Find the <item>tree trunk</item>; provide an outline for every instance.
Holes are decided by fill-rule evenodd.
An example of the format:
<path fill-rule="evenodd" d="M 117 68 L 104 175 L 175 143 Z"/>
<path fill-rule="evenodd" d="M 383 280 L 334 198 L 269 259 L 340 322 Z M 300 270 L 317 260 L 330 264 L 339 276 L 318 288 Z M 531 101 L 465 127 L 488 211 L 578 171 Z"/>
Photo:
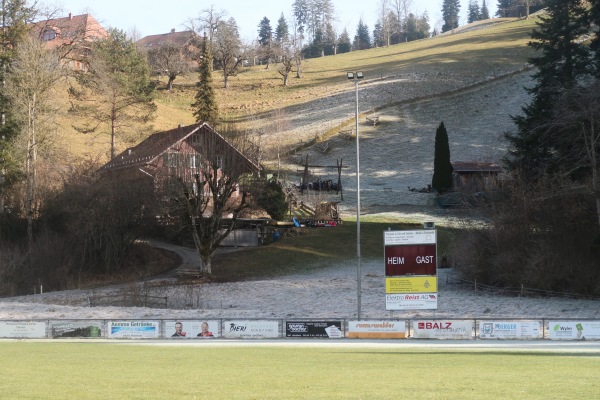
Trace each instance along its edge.
<path fill-rule="evenodd" d="M 116 110 L 113 108 L 111 115 L 111 160 L 113 160 L 116 156 Z"/>
<path fill-rule="evenodd" d="M 35 202 L 36 169 L 37 150 L 35 132 L 35 105 L 36 97 L 34 93 L 33 99 L 29 101 L 28 120 L 28 139 L 26 161 L 26 168 L 27 196 L 26 200 L 27 222 L 27 234 L 29 247 L 30 251 L 33 244 L 33 225 Z"/>
<path fill-rule="evenodd" d="M 169 91 L 169 93 L 172 89 L 173 83 L 176 77 L 177 76 L 173 74 L 169 74 L 169 76 L 167 84 L 167 91 Z"/>

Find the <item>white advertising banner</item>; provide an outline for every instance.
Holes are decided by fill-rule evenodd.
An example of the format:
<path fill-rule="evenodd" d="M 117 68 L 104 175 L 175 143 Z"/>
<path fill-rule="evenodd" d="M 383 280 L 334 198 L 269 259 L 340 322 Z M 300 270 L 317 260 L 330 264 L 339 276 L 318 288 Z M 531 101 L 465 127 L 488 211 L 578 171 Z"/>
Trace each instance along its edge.
<path fill-rule="evenodd" d="M 473 339 L 473 334 L 474 321 L 470 320 L 418 320 L 412 322 L 412 335 L 414 338 L 433 339 Z"/>
<path fill-rule="evenodd" d="M 7 338 L 46 338 L 46 321 L 0 321 L 0 337 Z"/>
<path fill-rule="evenodd" d="M 367 338 L 380 339 L 384 338 L 395 339 L 402 339 L 407 337 L 406 328 L 406 321 L 349 321 L 346 337 L 351 338 Z"/>
<path fill-rule="evenodd" d="M 600 340 L 600 321 L 548 321 L 548 338 L 554 340 Z"/>
<path fill-rule="evenodd" d="M 267 338 L 279 338 L 280 336 L 279 321 L 275 320 L 225 320 L 223 324 L 222 336 L 226 338 L 258 339 Z"/>
<path fill-rule="evenodd" d="M 437 293 L 413 293 L 409 294 L 386 294 L 386 310 L 418 310 L 437 309 L 437 301 L 438 297 Z"/>
<path fill-rule="evenodd" d="M 77 337 L 96 338 L 102 337 L 102 321 L 80 320 L 74 320 L 70 321 L 50 321 L 50 337 L 55 338 L 73 338 Z"/>
<path fill-rule="evenodd" d="M 167 338 L 181 339 L 206 338 L 212 338 L 219 337 L 219 333 L 220 321 L 216 320 L 170 320 L 168 321 L 164 321 L 164 337 Z"/>
<path fill-rule="evenodd" d="M 436 244 L 436 230 L 418 230 L 410 231 L 406 231 L 384 231 L 384 245 L 397 245 L 420 244 Z"/>
<path fill-rule="evenodd" d="M 109 321 L 107 324 L 108 337 L 118 339 L 155 339 L 160 337 L 160 325 L 159 321 L 146 321 L 128 320 L 126 321 Z"/>
<path fill-rule="evenodd" d="M 515 321 L 505 320 L 503 321 L 479 321 L 479 339 L 540 339 L 540 321 Z"/>

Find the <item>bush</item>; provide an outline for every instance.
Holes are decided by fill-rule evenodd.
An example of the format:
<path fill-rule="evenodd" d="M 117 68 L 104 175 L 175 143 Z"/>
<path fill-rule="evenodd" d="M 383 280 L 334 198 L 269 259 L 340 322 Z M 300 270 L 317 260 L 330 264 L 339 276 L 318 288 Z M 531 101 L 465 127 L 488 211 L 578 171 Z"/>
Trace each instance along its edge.
<path fill-rule="evenodd" d="M 259 193 L 256 201 L 258 206 L 262 207 L 274 220 L 283 220 L 288 212 L 288 205 L 286 201 L 286 196 L 278 182 L 271 180 L 265 183 Z"/>
<path fill-rule="evenodd" d="M 527 288 L 592 296 L 600 296 L 600 272 L 598 267 L 600 230 L 596 222 L 593 196 L 564 183 L 546 179 L 534 185 L 519 182 L 507 191 L 505 200 L 492 206 L 492 223 L 486 228 L 471 228 L 458 240 L 452 252 L 454 259 L 460 262 L 460 271 L 467 279 L 494 286 L 518 288 L 522 285 Z"/>

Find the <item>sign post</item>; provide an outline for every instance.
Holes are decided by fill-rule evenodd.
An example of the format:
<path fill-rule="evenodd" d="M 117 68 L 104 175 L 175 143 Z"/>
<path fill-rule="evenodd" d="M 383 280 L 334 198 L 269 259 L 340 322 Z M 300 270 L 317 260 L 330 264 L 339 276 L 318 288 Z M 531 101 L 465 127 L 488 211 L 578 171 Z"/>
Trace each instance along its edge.
<path fill-rule="evenodd" d="M 435 230 L 419 230 L 407 231 L 384 231 L 384 250 L 386 285 L 386 310 L 392 310 L 437 309 L 437 238 Z"/>

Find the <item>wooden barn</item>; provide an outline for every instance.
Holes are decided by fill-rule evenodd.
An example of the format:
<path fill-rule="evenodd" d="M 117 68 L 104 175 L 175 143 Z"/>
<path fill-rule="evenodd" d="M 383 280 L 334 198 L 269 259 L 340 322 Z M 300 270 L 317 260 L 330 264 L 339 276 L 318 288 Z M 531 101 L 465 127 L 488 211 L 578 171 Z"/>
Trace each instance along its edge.
<path fill-rule="evenodd" d="M 100 168 L 99 172 L 114 180 L 119 180 L 125 182 L 133 180 L 150 180 L 157 191 L 165 191 L 168 184 L 175 178 L 191 185 L 195 182 L 195 177 L 205 171 L 208 164 L 215 165 L 221 171 L 225 168 L 229 176 L 239 177 L 260 173 L 260 166 L 249 158 L 206 123 L 187 125 L 170 130 L 153 134 L 136 146 L 127 149 L 112 160 Z"/>
<path fill-rule="evenodd" d="M 499 181 L 498 177 L 502 170 L 500 166 L 492 162 L 466 162 L 458 161 L 452 163 L 453 171 L 453 180 L 454 190 L 472 193 L 491 190 L 497 188 Z"/>

